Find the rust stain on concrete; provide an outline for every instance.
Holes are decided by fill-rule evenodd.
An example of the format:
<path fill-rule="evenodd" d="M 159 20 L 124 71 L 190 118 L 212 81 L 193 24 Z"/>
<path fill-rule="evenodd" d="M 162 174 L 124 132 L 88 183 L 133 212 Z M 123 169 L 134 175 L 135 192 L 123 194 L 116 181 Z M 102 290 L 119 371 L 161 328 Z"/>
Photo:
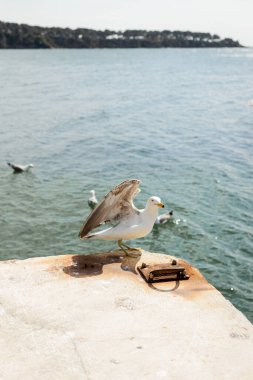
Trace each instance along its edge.
<path fill-rule="evenodd" d="M 161 292 L 172 292 L 177 295 L 182 297 L 190 301 L 197 298 L 197 297 L 201 297 L 205 295 L 205 292 L 214 290 L 213 286 L 209 284 L 202 274 L 195 268 L 186 262 L 180 259 L 181 260 L 177 260 L 177 264 L 184 266 L 186 270 L 186 273 L 190 276 L 189 280 L 175 281 L 169 282 L 165 282 L 150 284 L 149 285 L 150 288 Z"/>
<path fill-rule="evenodd" d="M 57 277 L 67 278 L 71 277 L 84 279 L 88 277 L 101 276 L 106 279 L 116 276 L 123 277 L 129 281 L 134 281 L 146 292 L 151 292 L 155 291 L 164 292 L 171 292 L 188 300 L 192 300 L 205 295 L 205 292 L 214 290 L 213 286 L 209 284 L 202 274 L 199 271 L 184 260 L 175 258 L 178 264 L 184 266 L 188 275 L 190 276 L 190 280 L 165 282 L 151 284 L 147 284 L 141 277 L 136 268 L 144 262 L 147 264 L 156 264 L 160 262 L 170 262 L 174 257 L 162 254 L 154 254 L 143 251 L 141 256 L 136 258 L 126 256 L 120 250 L 106 253 L 97 253 L 86 255 L 66 255 L 41 258 L 35 262 L 47 265 L 46 271 L 57 274 Z"/>

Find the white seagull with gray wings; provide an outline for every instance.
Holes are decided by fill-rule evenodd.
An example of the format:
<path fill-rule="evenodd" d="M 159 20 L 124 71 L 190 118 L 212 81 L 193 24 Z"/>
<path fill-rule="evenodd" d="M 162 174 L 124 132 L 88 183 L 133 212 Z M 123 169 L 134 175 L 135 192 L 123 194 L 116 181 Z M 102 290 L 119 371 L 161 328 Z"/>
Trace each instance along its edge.
<path fill-rule="evenodd" d="M 141 181 L 136 179 L 132 179 L 122 182 L 110 191 L 91 213 L 80 230 L 79 237 L 83 239 L 117 240 L 121 249 L 127 254 L 129 254 L 127 250 L 134 250 L 122 242 L 122 240 L 129 240 L 143 237 L 150 233 L 158 215 L 158 207 L 164 207 L 159 197 L 155 196 L 150 197 L 147 202 L 145 208 L 140 210 L 135 207 L 133 203 L 133 199 L 140 191 L 139 186 Z M 92 233 L 89 233 L 99 226 L 105 223 L 112 223 L 116 221 L 116 225 L 100 231 Z"/>
<path fill-rule="evenodd" d="M 34 167 L 34 165 L 33 164 L 23 165 L 18 165 L 8 162 L 7 161 L 7 165 L 8 165 L 13 169 L 14 173 L 20 173 L 28 171 L 29 169 Z"/>

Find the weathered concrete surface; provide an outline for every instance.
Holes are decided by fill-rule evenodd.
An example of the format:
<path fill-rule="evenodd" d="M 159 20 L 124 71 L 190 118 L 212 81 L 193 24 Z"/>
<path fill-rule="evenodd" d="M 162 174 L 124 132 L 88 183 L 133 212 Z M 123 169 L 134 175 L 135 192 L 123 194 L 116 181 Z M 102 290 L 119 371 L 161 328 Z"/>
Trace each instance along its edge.
<path fill-rule="evenodd" d="M 149 287 L 135 270 L 137 263 L 162 262 L 169 260 L 168 256 L 148 253 L 144 252 L 140 259 L 128 259 L 120 257 L 118 252 L 84 256 L 72 255 L 30 259 L 22 261 L 6 261 L 0 263 L 0 351 L 1 355 L 0 380 L 86 380 L 122 380 L 126 379 L 137 380 L 171 379 L 176 380 L 228 380 L 253 380 L 253 328 L 249 321 L 237 310 L 213 287 L 208 283 L 198 271 L 187 264 L 187 271 L 191 276 L 190 280 L 177 283 L 173 282 Z"/>

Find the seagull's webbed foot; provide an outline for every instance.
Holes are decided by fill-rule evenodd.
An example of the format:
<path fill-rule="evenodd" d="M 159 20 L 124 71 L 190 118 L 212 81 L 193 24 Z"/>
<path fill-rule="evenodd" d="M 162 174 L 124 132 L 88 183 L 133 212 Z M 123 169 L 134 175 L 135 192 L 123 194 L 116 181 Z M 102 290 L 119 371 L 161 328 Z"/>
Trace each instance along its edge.
<path fill-rule="evenodd" d="M 139 256 L 141 256 L 141 250 L 137 248 L 132 248 L 122 242 L 122 240 L 119 240 L 118 243 L 119 247 L 125 252 L 126 256 L 134 257 L 135 258 Z M 135 252 L 135 253 L 133 252 L 134 250 Z"/>

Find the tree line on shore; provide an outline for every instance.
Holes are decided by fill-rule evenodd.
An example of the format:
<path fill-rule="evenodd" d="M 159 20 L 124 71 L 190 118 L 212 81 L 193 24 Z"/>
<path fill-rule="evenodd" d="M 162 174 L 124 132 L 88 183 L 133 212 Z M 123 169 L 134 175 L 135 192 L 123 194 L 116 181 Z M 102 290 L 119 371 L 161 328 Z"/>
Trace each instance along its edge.
<path fill-rule="evenodd" d="M 102 31 L 84 28 L 72 29 L 68 28 L 29 26 L 31 25 L 3 22 L 0 21 L 0 48 L 5 48 L 20 49 L 25 48 L 29 49 L 40 48 L 161 48 L 170 47 L 195 48 L 218 47 L 241 47 L 240 43 L 230 38 L 222 39 L 216 34 L 186 31 L 175 31 L 165 30 L 161 31 L 133 30 L 118 31 L 106 30 Z"/>

